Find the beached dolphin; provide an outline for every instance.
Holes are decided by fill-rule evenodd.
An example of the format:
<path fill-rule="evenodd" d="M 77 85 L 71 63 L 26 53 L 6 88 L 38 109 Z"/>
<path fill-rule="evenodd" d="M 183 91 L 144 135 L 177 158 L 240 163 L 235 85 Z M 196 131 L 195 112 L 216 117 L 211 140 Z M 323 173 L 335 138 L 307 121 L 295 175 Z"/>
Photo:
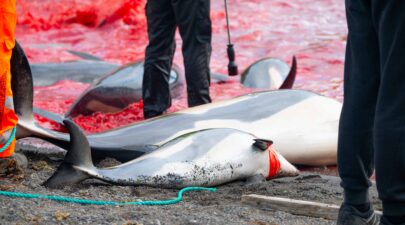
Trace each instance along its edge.
<path fill-rule="evenodd" d="M 64 122 L 69 131 L 71 138 L 71 146 L 63 162 L 55 174 L 44 184 L 49 188 L 61 187 L 79 182 L 88 178 L 96 178 L 111 183 L 123 185 L 143 185 L 167 188 L 182 188 L 190 186 L 215 186 L 237 180 L 241 180 L 259 176 L 269 179 L 277 177 L 298 175 L 298 170 L 281 155 L 271 148 L 272 141 L 259 139 L 251 134 L 232 129 L 214 129 L 202 130 L 182 135 L 164 144 L 154 152 L 117 166 L 105 168 L 97 168 L 93 165 L 89 143 L 80 128 L 70 121 L 66 120 Z"/>

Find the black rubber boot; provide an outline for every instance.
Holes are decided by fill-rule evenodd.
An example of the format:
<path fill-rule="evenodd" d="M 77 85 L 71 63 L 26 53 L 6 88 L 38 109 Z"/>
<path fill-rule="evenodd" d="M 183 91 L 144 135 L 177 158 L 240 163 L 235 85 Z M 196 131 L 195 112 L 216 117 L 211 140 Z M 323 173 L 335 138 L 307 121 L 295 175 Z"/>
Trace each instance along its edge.
<path fill-rule="evenodd" d="M 379 223 L 377 216 L 375 215 L 373 210 L 372 207 L 366 212 L 361 212 L 354 207 L 351 206 L 347 204 L 343 203 L 340 208 L 338 217 L 337 221 L 337 225 L 378 225 Z"/>

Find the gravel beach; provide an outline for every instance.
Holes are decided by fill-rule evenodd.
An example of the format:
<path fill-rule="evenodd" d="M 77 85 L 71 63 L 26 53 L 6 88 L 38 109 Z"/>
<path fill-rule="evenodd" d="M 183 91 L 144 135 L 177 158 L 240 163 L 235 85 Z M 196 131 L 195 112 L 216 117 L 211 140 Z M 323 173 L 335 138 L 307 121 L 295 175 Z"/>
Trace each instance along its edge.
<path fill-rule="evenodd" d="M 250 184 L 241 181 L 219 186 L 216 192 L 187 192 L 180 204 L 165 206 L 100 206 L 84 205 L 46 200 L 0 197 L 0 224 L 123 224 L 127 225 L 190 224 L 238 224 L 261 225 L 280 225 L 309 224 L 320 225 L 335 224 L 335 221 L 294 215 L 284 212 L 261 209 L 242 203 L 241 196 L 247 194 L 254 194 L 283 197 L 301 200 L 306 200 L 339 205 L 342 200 L 342 191 L 339 185 L 340 179 L 335 176 L 323 175 L 322 168 L 309 172 L 303 172 L 298 177 L 284 178 Z M 178 190 L 147 187 L 115 186 L 95 180 L 89 180 L 79 185 L 69 186 L 59 190 L 48 189 L 41 185 L 45 180 L 51 176 L 63 158 L 63 151 L 34 139 L 18 141 L 18 151 L 24 153 L 28 159 L 28 166 L 17 175 L 3 175 L 0 179 L 0 190 L 44 194 L 98 200 L 121 201 L 154 200 L 163 200 L 176 198 Z M 381 205 L 377 198 L 375 186 L 372 187 L 371 194 L 373 203 L 376 209 L 381 209 Z M 98 163 L 98 166 L 108 166 L 120 163 L 112 159 L 107 159 Z"/>

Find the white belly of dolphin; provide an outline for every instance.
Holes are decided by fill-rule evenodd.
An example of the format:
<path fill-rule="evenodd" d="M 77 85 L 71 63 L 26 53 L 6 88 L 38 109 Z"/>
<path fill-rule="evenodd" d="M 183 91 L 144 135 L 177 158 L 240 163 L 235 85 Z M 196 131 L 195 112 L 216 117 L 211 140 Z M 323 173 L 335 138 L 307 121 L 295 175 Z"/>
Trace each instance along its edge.
<path fill-rule="evenodd" d="M 261 138 L 274 140 L 274 148 L 290 162 L 295 164 L 319 166 L 336 164 L 338 128 L 339 119 L 342 105 L 336 101 L 322 96 L 314 95 L 314 96 L 286 108 L 268 117 L 263 118 L 259 120 L 247 121 L 235 119 L 234 120 L 212 119 L 202 120 L 195 122 L 195 126 L 190 129 L 175 132 L 168 138 L 159 144 L 163 143 L 173 138 L 199 129 L 218 128 L 229 127 L 251 133 Z M 190 113 L 204 113 L 204 110 L 200 111 L 193 111 L 191 108 Z"/>
<path fill-rule="evenodd" d="M 252 136 L 241 132 L 227 129 L 214 129 L 192 134 L 191 136 L 172 141 L 160 148 L 156 151 L 124 164 L 113 169 L 100 170 L 98 171 L 100 178 L 119 183 L 128 184 L 153 185 L 159 185 L 167 187 L 204 186 L 214 186 L 232 181 L 250 177 L 259 174 L 265 177 L 269 174 L 269 155 L 267 151 L 260 151 L 255 149 L 252 145 L 254 142 Z"/>

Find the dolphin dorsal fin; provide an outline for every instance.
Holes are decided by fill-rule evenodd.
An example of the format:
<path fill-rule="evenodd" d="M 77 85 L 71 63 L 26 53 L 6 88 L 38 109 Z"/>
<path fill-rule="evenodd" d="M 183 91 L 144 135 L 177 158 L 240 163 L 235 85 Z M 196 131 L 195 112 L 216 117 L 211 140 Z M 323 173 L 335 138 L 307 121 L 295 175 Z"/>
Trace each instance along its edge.
<path fill-rule="evenodd" d="M 80 57 L 81 59 L 95 61 L 103 61 L 103 59 L 99 57 L 88 53 L 72 50 L 68 50 L 66 51 L 73 55 Z"/>
<path fill-rule="evenodd" d="M 292 89 L 295 81 L 297 70 L 297 61 L 295 56 L 293 56 L 292 63 L 291 68 L 290 66 L 290 71 L 282 85 L 281 85 L 279 89 Z"/>
<path fill-rule="evenodd" d="M 274 142 L 270 140 L 260 139 L 254 139 L 255 143 L 254 141 L 253 145 L 263 151 L 267 150 L 273 143 Z"/>
<path fill-rule="evenodd" d="M 88 141 L 85 135 L 81 129 L 74 122 L 69 119 L 65 119 L 63 122 L 69 131 L 70 137 L 70 144 L 69 149 L 65 157 L 64 161 L 73 165 L 83 166 L 92 169 L 93 165 L 90 146 Z"/>

